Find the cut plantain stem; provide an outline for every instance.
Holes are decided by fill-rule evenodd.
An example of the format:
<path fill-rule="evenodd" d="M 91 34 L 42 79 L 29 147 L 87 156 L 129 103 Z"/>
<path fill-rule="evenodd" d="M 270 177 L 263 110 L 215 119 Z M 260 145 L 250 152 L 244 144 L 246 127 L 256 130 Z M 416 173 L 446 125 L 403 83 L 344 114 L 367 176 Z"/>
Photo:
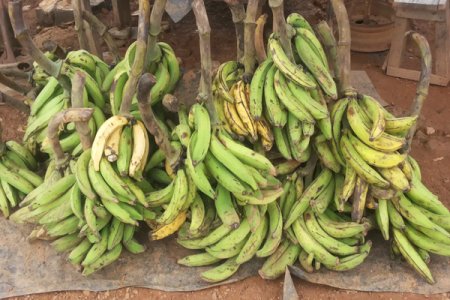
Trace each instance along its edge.
<path fill-rule="evenodd" d="M 63 62 L 62 60 L 54 62 L 45 56 L 39 48 L 37 48 L 32 39 L 27 28 L 26 28 L 23 17 L 22 8 L 22 1 L 20 0 L 9 1 L 9 13 L 11 21 L 14 31 L 16 39 L 20 42 L 21 46 L 24 48 L 37 64 L 43 68 L 45 72 L 52 76 L 56 78 L 61 85 L 66 91 L 70 91 L 70 83 L 67 77 L 61 76 L 61 71 Z"/>
<path fill-rule="evenodd" d="M 71 108 L 60 112 L 55 115 L 51 120 L 48 125 L 48 129 L 47 136 L 49 140 L 56 158 L 56 165 L 59 170 L 62 170 L 67 165 L 68 159 L 63 150 L 59 140 L 59 128 L 63 126 L 63 124 L 71 122 L 88 122 L 92 115 L 94 110 L 90 108 Z"/>
<path fill-rule="evenodd" d="M 136 49 L 134 61 L 129 73 L 129 77 L 124 89 L 123 94 L 123 98 L 120 110 L 120 115 L 129 115 L 132 101 L 133 97 L 136 92 L 136 87 L 139 79 L 144 69 L 145 57 L 147 49 L 147 39 L 149 27 L 150 5 L 148 0 L 139 0 L 139 11 L 138 30 L 136 44 Z"/>
<path fill-rule="evenodd" d="M 166 0 L 155 0 L 151 11 L 149 32 L 148 39 L 148 45 L 145 66 L 146 71 L 150 64 L 154 59 L 158 58 L 158 51 L 157 38 L 161 31 L 161 27 L 162 17 L 165 10 Z"/>
<path fill-rule="evenodd" d="M 431 51 L 428 42 L 424 36 L 414 31 L 410 31 L 405 34 L 405 38 L 410 37 L 415 43 L 419 50 L 421 57 L 421 71 L 419 81 L 416 90 L 416 95 L 410 109 L 410 116 L 419 116 L 421 112 L 424 102 L 427 96 L 430 83 L 430 79 L 432 70 Z M 404 149 L 403 149 L 406 154 L 410 151 L 412 141 L 417 125 L 417 120 L 409 131 L 407 137 L 407 143 Z"/>
<path fill-rule="evenodd" d="M 351 59 L 350 52 L 351 39 L 350 34 L 350 28 L 348 15 L 343 0 L 331 0 L 331 3 L 338 26 L 339 38 L 337 46 L 337 62 L 340 66 L 339 71 L 336 75 L 338 79 L 339 85 L 339 91 L 341 95 L 345 95 L 350 92 L 353 93 L 350 80 Z"/>
<path fill-rule="evenodd" d="M 72 85 L 71 100 L 73 108 L 83 108 L 83 93 L 85 82 L 85 76 L 81 71 L 76 71 L 73 77 L 72 81 Z M 86 121 L 78 122 L 75 123 L 76 130 L 80 137 L 80 140 L 84 151 L 92 147 L 92 143 L 91 130 L 90 130 L 88 122 L 90 118 Z"/>
<path fill-rule="evenodd" d="M 260 16 L 259 17 L 256 22 L 255 33 L 255 38 L 254 42 L 255 46 L 255 51 L 258 62 L 260 64 L 267 59 L 267 55 L 264 43 L 264 27 L 267 21 L 268 15 L 264 14 Z"/>
<path fill-rule="evenodd" d="M 251 76 L 255 70 L 256 58 L 256 53 L 254 39 L 255 41 L 255 33 L 257 13 L 259 5 L 260 0 L 249 0 L 247 6 L 246 16 L 245 21 L 245 30 L 244 34 L 245 38 L 244 45 L 244 62 L 245 72 L 246 76 Z"/>
<path fill-rule="evenodd" d="M 139 110 L 141 114 L 143 122 L 146 127 L 149 131 L 154 137 L 155 141 L 164 154 L 169 163 L 174 170 L 178 161 L 176 154 L 178 152 L 173 148 L 170 142 L 169 138 L 164 131 L 160 127 L 153 112 L 151 105 L 151 98 L 150 93 L 152 86 L 156 83 L 156 78 L 152 74 L 146 73 L 141 76 L 139 80 L 137 92 L 137 97 L 139 106 Z"/>
<path fill-rule="evenodd" d="M 192 3 L 192 8 L 194 13 L 199 34 L 200 47 L 201 65 L 201 76 L 199 90 L 199 98 L 203 100 L 209 113 L 213 125 L 217 125 L 221 122 L 217 119 L 217 115 L 213 101 L 212 94 L 212 65 L 211 54 L 210 33 L 211 31 L 208 18 L 203 0 L 194 0 Z"/>
<path fill-rule="evenodd" d="M 268 2 L 273 14 L 273 32 L 278 35 L 283 48 L 286 54 L 291 61 L 293 61 L 293 54 L 290 40 L 287 33 L 287 27 L 285 18 L 284 13 L 284 6 L 283 0 L 269 0 Z"/>
<path fill-rule="evenodd" d="M 232 19 L 235 26 L 236 37 L 237 43 L 237 61 L 241 61 L 243 59 L 244 55 L 245 42 L 244 37 L 244 22 L 246 14 L 245 11 L 244 5 L 241 3 L 230 3 L 229 1 L 225 1 L 227 4 L 230 10 L 232 15 Z"/>

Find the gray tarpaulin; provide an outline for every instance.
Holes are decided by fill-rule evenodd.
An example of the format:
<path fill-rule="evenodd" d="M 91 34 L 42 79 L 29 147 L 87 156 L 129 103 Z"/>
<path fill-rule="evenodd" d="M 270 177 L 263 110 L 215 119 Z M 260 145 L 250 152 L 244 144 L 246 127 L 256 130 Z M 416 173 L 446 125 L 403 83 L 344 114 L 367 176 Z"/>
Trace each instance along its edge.
<path fill-rule="evenodd" d="M 186 15 L 190 12 L 192 0 L 168 0 L 166 3 L 166 8 L 165 8 L 168 15 L 169 15 L 173 22 L 177 23 L 178 22 Z"/>
<path fill-rule="evenodd" d="M 56 253 L 48 243 L 40 241 L 30 244 L 25 240 L 31 230 L 29 227 L 15 224 L 0 217 L 0 298 L 20 295 L 53 291 L 76 290 L 102 291 L 131 286 L 145 287 L 169 291 L 192 291 L 212 286 L 202 281 L 199 275 L 201 271 L 208 268 L 189 268 L 177 265 L 176 259 L 194 252 L 182 248 L 172 239 L 147 243 L 148 249 L 144 254 L 133 255 L 125 251 L 118 261 L 88 278 L 83 277 L 67 260 L 65 255 Z M 430 268 L 436 281 L 436 285 L 429 285 L 421 278 L 404 262 L 390 259 L 389 244 L 378 237 L 369 256 L 363 265 L 351 271 L 342 273 L 328 271 L 322 268 L 318 273 L 309 274 L 294 266 L 290 269 L 292 275 L 314 283 L 323 284 L 339 288 L 364 291 L 384 291 L 407 292 L 426 294 L 450 292 L 450 258 L 433 256 Z M 192 103 L 196 95 L 199 76 L 192 72 L 186 72 L 186 75 L 177 87 L 177 96 L 183 101 Z M 228 281 L 222 282 L 221 285 L 255 275 L 263 260 L 254 260 L 243 265 L 238 272 Z M 357 89 L 374 96 L 376 92 L 370 82 L 354 84 Z M 146 233 L 142 231 L 141 241 L 146 241 Z"/>
<path fill-rule="evenodd" d="M 57 254 L 48 243 L 40 241 L 30 244 L 25 240 L 30 230 L 27 226 L 20 226 L 1 218 L 0 223 L 2 243 L 0 250 L 0 297 L 5 297 L 53 291 L 80 290 L 100 291 L 132 286 L 152 288 L 167 291 L 192 291 L 212 286 L 202 281 L 199 275 L 201 271 L 208 268 L 189 268 L 177 265 L 176 259 L 193 252 L 177 245 L 173 239 L 156 242 L 148 242 L 148 249 L 144 254 L 132 255 L 125 251 L 118 261 L 88 278 L 84 277 L 68 262 L 65 254 Z M 324 270 L 311 274 L 305 273 L 297 267 L 291 268 L 291 274 L 308 281 L 345 289 L 368 291 L 382 291 L 411 292 L 425 294 L 450 292 L 450 259 L 442 257 L 432 257 L 431 269 L 437 283 L 430 286 L 403 262 L 390 260 L 388 242 L 376 240 L 370 255 L 364 264 L 352 271 L 341 273 Z M 242 266 L 237 274 L 223 284 L 236 281 L 256 274 L 262 260 L 253 260 Z M 145 240 L 145 234 L 141 237 Z"/>

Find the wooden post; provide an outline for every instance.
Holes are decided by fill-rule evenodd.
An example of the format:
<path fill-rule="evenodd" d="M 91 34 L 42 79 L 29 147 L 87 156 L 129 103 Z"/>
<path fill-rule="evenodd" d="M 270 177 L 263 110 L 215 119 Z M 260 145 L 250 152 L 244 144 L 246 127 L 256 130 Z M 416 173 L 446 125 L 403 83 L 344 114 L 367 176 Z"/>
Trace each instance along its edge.
<path fill-rule="evenodd" d="M 72 5 L 74 13 L 74 18 L 75 24 L 74 28 L 77 33 L 79 42 L 79 46 L 80 48 L 85 50 L 89 50 L 89 46 L 87 40 L 86 34 L 85 32 L 83 19 L 82 8 L 81 0 L 72 0 Z"/>
<path fill-rule="evenodd" d="M 102 58 L 102 52 L 100 42 L 100 36 L 94 31 L 93 31 L 88 22 L 87 22 L 83 20 L 83 25 L 87 39 L 89 49 L 89 53 L 90 52 L 100 58 Z M 92 12 L 89 0 L 81 0 L 81 9 L 87 11 Z"/>
<path fill-rule="evenodd" d="M 67 77 L 61 75 L 61 70 L 63 63 L 62 61 L 53 62 L 42 53 L 39 48 L 37 48 L 32 39 L 27 28 L 23 19 L 22 6 L 22 0 L 15 0 L 9 2 L 9 13 L 12 25 L 14 30 L 15 36 L 22 46 L 34 60 L 38 64 L 43 68 L 45 72 L 56 78 L 61 85 L 66 91 L 70 91 L 71 86 L 69 81 Z"/>
<path fill-rule="evenodd" d="M 130 1 L 128 0 L 111 0 L 112 4 L 114 21 L 113 22 L 115 27 L 122 29 L 130 26 L 131 17 L 130 6 Z"/>
<path fill-rule="evenodd" d="M 3 41 L 4 49 L 4 53 L 2 56 L 3 60 L 2 63 L 11 63 L 16 61 L 13 50 L 14 42 L 15 42 L 14 35 L 11 25 L 7 10 L 6 0 L 0 0 L 0 27 L 1 35 L 0 42 Z"/>
<path fill-rule="evenodd" d="M 235 26 L 236 37 L 237 41 L 237 61 L 241 61 L 244 55 L 244 28 L 245 10 L 244 5 L 241 3 L 237 3 L 231 2 L 226 0 L 227 5 L 228 5 L 232 15 L 232 19 Z"/>

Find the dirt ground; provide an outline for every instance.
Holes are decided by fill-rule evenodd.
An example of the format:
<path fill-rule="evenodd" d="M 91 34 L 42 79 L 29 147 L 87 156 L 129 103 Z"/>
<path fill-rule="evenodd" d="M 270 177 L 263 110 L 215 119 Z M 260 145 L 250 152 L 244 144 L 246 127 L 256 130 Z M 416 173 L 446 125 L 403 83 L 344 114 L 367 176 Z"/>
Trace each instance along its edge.
<path fill-rule="evenodd" d="M 412 154 L 422 166 L 423 178 L 428 187 L 440 197 L 446 205 L 450 208 L 450 158 L 448 154 L 450 147 L 450 108 L 448 102 L 450 98 L 450 88 L 431 86 L 419 123 L 419 130 L 414 141 Z M 195 292 L 170 293 L 140 288 L 127 288 L 99 293 L 84 291 L 50 293 L 13 298 L 12 299 L 184 299 L 192 298 L 201 299 L 279 299 L 282 294 L 282 280 L 266 281 L 256 276 L 236 283 Z M 386 53 L 367 54 L 352 53 L 352 70 L 365 70 L 382 98 L 391 104 L 394 112 L 401 114 L 407 112 L 415 94 L 416 82 L 409 81 L 386 76 L 381 69 Z M 213 59 L 221 62 L 235 58 L 234 28 L 228 11 L 225 5 L 219 2 L 207 5 L 212 31 L 211 35 Z M 161 39 L 170 43 L 181 58 L 185 69 L 199 68 L 198 38 L 193 15 L 190 14 L 177 24 L 170 24 L 170 29 L 161 35 Z M 425 296 L 405 293 L 371 293 L 341 290 L 313 284 L 294 278 L 296 289 L 301 299 L 341 299 L 345 300 L 362 299 L 421 299 Z M 71 24 L 50 28 L 37 28 L 33 9 L 39 1 L 33 0 L 25 0 L 25 4 L 31 5 L 26 13 L 26 19 L 38 45 L 46 39 L 51 38 L 67 49 L 76 49 L 78 45 L 75 33 Z M 0 117 L 4 126 L 3 140 L 21 139 L 27 116 L 8 106 L 0 106 Z M 287 7 L 287 12 L 297 10 L 314 22 L 323 17 L 324 1 L 305 1 L 301 3 L 290 1 Z M 104 8 L 98 12 L 103 21 L 108 24 L 111 22 L 111 14 Z M 431 299 L 450 299 L 450 293 L 425 297 Z M 427 127 L 435 129 L 435 133 L 427 135 Z"/>

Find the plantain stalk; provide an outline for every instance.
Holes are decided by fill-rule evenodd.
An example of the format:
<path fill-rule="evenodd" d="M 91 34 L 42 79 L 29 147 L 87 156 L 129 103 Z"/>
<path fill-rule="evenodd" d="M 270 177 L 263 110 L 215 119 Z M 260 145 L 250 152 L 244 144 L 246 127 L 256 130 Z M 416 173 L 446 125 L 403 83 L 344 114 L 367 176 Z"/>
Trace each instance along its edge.
<path fill-rule="evenodd" d="M 83 108 L 83 93 L 85 82 L 85 74 L 76 70 L 72 80 L 72 85 L 71 100 L 73 108 Z M 92 144 L 92 140 L 91 133 L 88 122 L 75 122 L 76 131 L 79 134 L 81 143 L 84 150 L 91 148 Z"/>
<path fill-rule="evenodd" d="M 204 100 L 212 122 L 215 125 L 219 124 L 212 96 L 212 65 L 211 56 L 210 31 L 211 31 L 208 18 L 203 0 L 193 0 L 192 7 L 194 13 L 199 34 L 201 63 L 201 75 L 199 91 L 199 98 Z"/>
<path fill-rule="evenodd" d="M 278 35 L 283 48 L 290 60 L 293 61 L 293 54 L 290 40 L 288 36 L 287 29 L 286 21 L 285 21 L 283 0 L 269 0 L 268 2 L 273 14 L 273 32 Z"/>
<path fill-rule="evenodd" d="M 162 17 L 165 10 L 166 0 L 155 0 L 153 7 L 151 11 L 150 20 L 150 26 L 148 40 L 147 53 L 146 58 L 145 69 L 147 70 L 151 62 L 159 58 L 160 54 L 161 56 L 160 50 L 157 44 L 157 38 L 161 31 L 161 27 Z"/>
<path fill-rule="evenodd" d="M 155 116 L 152 109 L 150 92 L 152 88 L 156 81 L 156 79 L 154 75 L 148 73 L 144 73 L 140 78 L 138 83 L 137 94 L 138 103 L 143 123 L 149 131 L 154 137 L 156 143 L 163 152 L 166 158 L 169 162 L 172 167 L 175 167 L 176 161 L 179 161 L 176 157 L 176 152 L 171 145 L 168 137 L 165 133 L 159 126 Z"/>
<path fill-rule="evenodd" d="M 428 94 L 432 69 L 431 50 L 428 42 L 424 36 L 414 31 L 410 31 L 405 34 L 405 38 L 410 37 L 415 43 L 419 50 L 421 57 L 421 71 L 419 81 L 416 90 L 416 94 L 413 102 L 410 108 L 410 114 L 413 116 L 419 116 L 421 112 L 424 102 Z M 417 121 L 410 129 L 407 136 L 407 143 L 404 150 L 407 154 L 410 151 L 413 137 L 417 126 Z"/>
<path fill-rule="evenodd" d="M 123 97 L 122 103 L 120 109 L 120 114 L 124 115 L 128 115 L 130 113 L 130 109 L 133 97 L 136 92 L 136 88 L 139 78 L 143 72 L 144 69 L 145 57 L 147 49 L 147 39 L 149 27 L 150 4 L 148 0 L 139 0 L 139 13 L 138 30 L 136 44 L 136 51 L 134 60 L 130 71 L 129 78 L 124 88 Z"/>
<path fill-rule="evenodd" d="M 93 113 L 93 108 L 71 108 L 60 112 L 55 115 L 51 120 L 48 125 L 48 129 L 47 136 L 49 140 L 55 155 L 57 169 L 61 170 L 66 167 L 69 160 L 65 154 L 61 146 L 59 139 L 59 128 L 63 126 L 63 124 L 71 122 L 88 122 L 91 117 Z"/>
<path fill-rule="evenodd" d="M 263 14 L 258 18 L 256 22 L 255 35 L 255 40 L 254 40 L 256 56 L 258 61 L 258 63 L 262 63 L 267 57 L 266 51 L 264 43 L 264 27 L 267 21 L 267 14 Z"/>

